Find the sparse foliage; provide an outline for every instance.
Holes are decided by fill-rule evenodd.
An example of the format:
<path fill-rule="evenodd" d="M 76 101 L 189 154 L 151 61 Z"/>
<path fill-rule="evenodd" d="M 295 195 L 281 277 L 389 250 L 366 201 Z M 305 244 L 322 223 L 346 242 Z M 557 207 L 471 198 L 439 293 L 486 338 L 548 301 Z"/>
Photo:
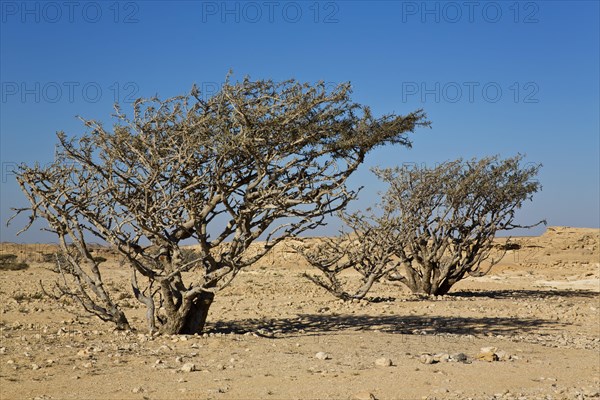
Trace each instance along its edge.
<path fill-rule="evenodd" d="M 540 165 L 521 166 L 522 155 L 504 160 L 495 156 L 466 162 L 460 160 L 443 163 L 434 168 L 417 167 L 374 170 L 375 174 L 390 186 L 381 201 L 382 217 L 366 216 L 359 213 L 345 219 L 355 234 L 338 240 L 334 246 L 322 245 L 304 253 L 308 261 L 322 271 L 326 279 L 312 277 L 315 281 L 339 297 L 348 297 L 347 292 L 340 287 L 337 276 L 344 270 L 352 268 L 360 272 L 365 285 L 354 296 L 363 296 L 372 283 L 382 278 L 402 282 L 413 292 L 431 295 L 442 295 L 447 293 L 453 285 L 467 275 L 481 276 L 502 258 L 490 259 L 497 232 L 521 228 L 529 228 L 545 222 L 525 226 L 514 224 L 515 212 L 541 188 L 535 179 Z M 487 259 L 487 268 L 482 267 Z"/>
<path fill-rule="evenodd" d="M 300 84 L 293 80 L 282 82 L 245 80 L 234 84 L 228 79 L 219 93 L 205 101 L 195 87 L 189 95 L 161 101 L 156 98 L 134 102 L 133 118 L 129 118 L 117 107 L 117 123 L 110 132 L 100 122 L 82 119 L 89 131 L 79 138 L 70 138 L 59 132 L 60 156 L 50 167 L 21 166 L 16 177 L 31 205 L 17 212 L 30 211 L 32 220 L 41 217 L 58 236 L 65 262 L 58 262 L 63 278 L 57 287 L 60 294 L 75 298 L 89 311 L 124 328 L 128 326 L 124 313 L 118 307 L 103 284 L 99 263 L 91 254 L 88 238 L 93 237 L 108 242 L 122 255 L 132 271 L 132 287 L 135 297 L 146 306 L 149 328 L 171 333 L 197 333 L 202 331 L 214 294 L 228 284 L 242 269 L 255 263 L 280 241 L 323 224 L 326 216 L 344 209 L 356 192 L 347 189 L 345 182 L 374 147 L 387 144 L 411 145 L 405 133 L 429 124 L 421 109 L 405 116 L 389 115 L 375 119 L 368 108 L 351 102 L 349 86 L 344 84 L 329 92 L 323 84 Z M 184 253 L 180 247 L 183 240 L 196 241 L 195 254 Z M 259 237 L 263 242 L 258 251 L 247 251 Z"/>

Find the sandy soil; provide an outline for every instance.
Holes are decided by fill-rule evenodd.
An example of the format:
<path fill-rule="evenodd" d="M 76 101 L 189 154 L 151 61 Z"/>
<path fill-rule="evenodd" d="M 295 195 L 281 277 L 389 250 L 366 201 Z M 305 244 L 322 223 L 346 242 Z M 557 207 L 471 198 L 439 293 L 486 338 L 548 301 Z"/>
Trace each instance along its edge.
<path fill-rule="evenodd" d="M 43 297 L 38 282 L 55 279 L 41 259 L 42 254 L 52 250 L 52 246 L 2 244 L 0 254 L 12 253 L 29 262 L 31 268 L 21 271 L 0 271 L 0 399 L 426 399 L 571 399 L 600 398 L 600 233 L 599 229 L 554 228 L 539 237 L 516 238 L 522 248 L 508 252 L 488 276 L 460 281 L 448 296 L 419 300 L 397 285 L 381 283 L 372 294 L 391 299 L 376 303 L 339 301 L 301 276 L 308 268 L 290 250 L 283 247 L 251 269 L 242 273 L 230 287 L 218 294 L 211 310 L 207 333 L 201 336 L 148 336 L 144 330 L 144 308 L 131 297 L 128 287 L 129 272 L 112 261 L 104 273 L 137 332 L 119 332 L 95 318 L 71 314 L 67 308 Z M 182 366 L 192 363 L 195 371 L 183 372 Z"/>

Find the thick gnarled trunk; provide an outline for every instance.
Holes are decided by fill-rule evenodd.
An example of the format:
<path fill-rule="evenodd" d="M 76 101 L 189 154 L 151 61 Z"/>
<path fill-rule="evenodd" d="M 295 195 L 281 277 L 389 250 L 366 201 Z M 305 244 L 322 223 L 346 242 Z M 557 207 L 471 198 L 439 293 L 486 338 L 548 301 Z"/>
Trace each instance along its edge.
<path fill-rule="evenodd" d="M 192 302 L 188 311 L 184 317 L 183 315 L 181 328 L 178 334 L 199 334 L 203 331 L 207 318 L 210 307 L 214 299 L 214 293 L 210 292 L 201 292 Z"/>
<path fill-rule="evenodd" d="M 168 312 L 166 323 L 160 327 L 160 332 L 167 334 L 185 334 L 189 335 L 202 333 L 206 322 L 210 307 L 214 299 L 214 293 L 206 291 L 202 291 L 195 294 L 191 297 L 184 300 L 184 302 L 176 311 Z"/>

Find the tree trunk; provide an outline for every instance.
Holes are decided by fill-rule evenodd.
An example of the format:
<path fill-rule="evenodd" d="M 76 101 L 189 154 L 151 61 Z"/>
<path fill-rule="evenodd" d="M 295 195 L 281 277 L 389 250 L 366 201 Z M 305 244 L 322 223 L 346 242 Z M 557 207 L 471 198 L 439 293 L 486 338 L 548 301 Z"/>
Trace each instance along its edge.
<path fill-rule="evenodd" d="M 203 331 L 207 318 L 210 307 L 214 299 L 214 293 L 210 292 L 201 292 L 199 296 L 195 298 L 187 314 L 184 319 L 181 329 L 178 333 L 183 334 L 199 334 Z"/>
<path fill-rule="evenodd" d="M 161 327 L 161 332 L 168 334 L 184 334 L 189 335 L 202 333 L 205 325 L 209 310 L 214 298 L 214 293 L 210 292 L 200 292 L 191 300 L 184 313 L 180 310 L 173 315 L 169 316 L 166 324 Z"/>
<path fill-rule="evenodd" d="M 446 278 L 437 288 L 434 293 L 431 294 L 438 296 L 446 295 L 452 287 L 452 283 L 450 283 Z"/>

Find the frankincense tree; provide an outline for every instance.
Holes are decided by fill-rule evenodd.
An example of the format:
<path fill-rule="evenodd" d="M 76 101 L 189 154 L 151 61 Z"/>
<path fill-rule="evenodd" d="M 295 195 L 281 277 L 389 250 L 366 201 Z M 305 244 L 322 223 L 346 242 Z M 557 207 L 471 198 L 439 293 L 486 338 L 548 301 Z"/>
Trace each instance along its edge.
<path fill-rule="evenodd" d="M 324 84 L 304 84 L 291 80 L 277 83 L 269 80 L 231 82 L 229 77 L 218 93 L 205 100 L 195 87 L 190 94 L 161 101 L 156 98 L 135 101 L 131 118 L 116 107 L 117 122 L 111 131 L 98 121 L 81 119 L 88 129 L 82 136 L 70 138 L 59 132 L 59 157 L 47 167 L 21 165 L 16 177 L 31 205 L 16 212 L 30 212 L 30 223 L 39 218 L 46 220 L 50 230 L 58 236 L 62 254 L 56 261 L 63 278 L 55 284 L 55 293 L 75 299 L 87 310 L 121 328 L 129 328 L 128 320 L 103 283 L 100 264 L 91 255 L 89 240 L 100 239 L 116 249 L 131 269 L 132 289 L 136 298 L 146 306 L 149 329 L 172 333 L 192 334 L 202 332 L 215 293 L 229 283 L 240 271 L 256 262 L 279 242 L 325 223 L 326 216 L 344 209 L 357 192 L 347 188 L 346 181 L 373 148 L 388 144 L 411 145 L 407 133 L 429 124 L 421 109 L 403 116 L 391 114 L 376 118 L 367 107 L 351 102 L 349 85 L 343 84 L 329 91 Z M 182 242 L 194 242 L 196 250 L 191 257 L 182 246 Z M 261 244 L 250 252 L 250 245 L 260 239 Z"/>
<path fill-rule="evenodd" d="M 375 174 L 390 186 L 380 202 L 382 216 L 377 216 L 356 213 L 345 217 L 346 224 L 352 228 L 351 233 L 302 251 L 308 261 L 323 273 L 310 278 L 340 298 L 362 298 L 376 281 L 383 278 L 405 284 L 412 292 L 430 295 L 445 295 L 455 283 L 469 275 L 480 276 L 486 273 L 501 257 L 491 258 L 497 232 L 520 228 L 530 228 L 546 221 L 541 221 L 532 225 L 519 225 L 515 223 L 516 211 L 541 188 L 536 176 L 541 165 L 523 165 L 521 155 L 502 160 L 497 157 L 488 157 L 478 160 L 445 162 L 433 168 L 415 166 L 389 169 L 375 169 Z M 348 268 L 359 271 L 363 283 L 358 291 L 350 291 L 341 285 L 339 275 Z"/>

